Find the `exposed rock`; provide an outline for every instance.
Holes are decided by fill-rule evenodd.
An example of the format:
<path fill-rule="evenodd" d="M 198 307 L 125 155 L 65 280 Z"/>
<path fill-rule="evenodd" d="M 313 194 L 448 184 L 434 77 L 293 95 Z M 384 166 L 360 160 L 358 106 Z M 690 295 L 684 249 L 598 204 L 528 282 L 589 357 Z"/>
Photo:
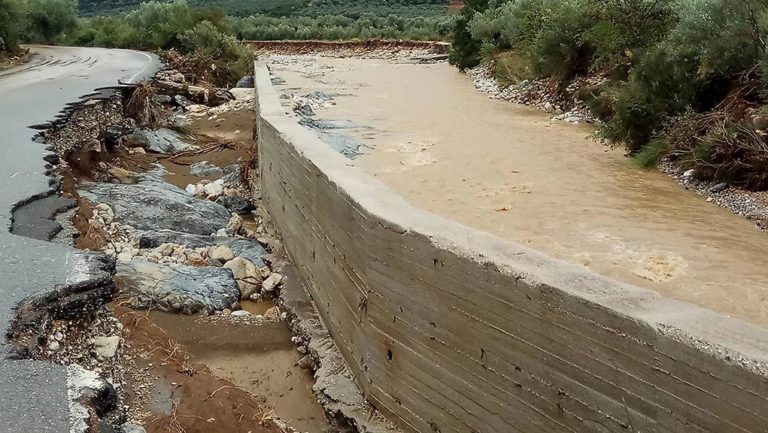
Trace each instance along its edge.
<path fill-rule="evenodd" d="M 726 182 L 721 182 L 717 184 L 716 184 L 708 190 L 712 193 L 718 193 L 723 191 L 728 188 L 728 183 Z"/>
<path fill-rule="evenodd" d="M 105 203 L 111 206 L 116 221 L 139 230 L 169 230 L 190 234 L 209 235 L 227 226 L 231 214 L 222 206 L 212 202 L 193 198 L 183 190 L 175 186 L 147 175 L 142 175 L 138 183 L 132 185 L 104 183 L 93 183 L 84 185 L 80 191 L 82 196 L 95 203 Z"/>
<path fill-rule="evenodd" d="M 256 266 L 260 268 L 265 266 L 263 258 L 267 255 L 267 251 L 258 243 L 248 239 L 240 238 L 226 238 L 224 239 L 217 239 L 216 242 L 226 242 L 227 246 L 232 249 L 232 250 L 236 256 L 244 258 L 248 260 Z"/>
<path fill-rule="evenodd" d="M 221 237 L 198 235 L 178 232 L 170 230 L 161 230 L 157 231 L 150 231 L 144 232 L 139 235 L 139 246 L 144 249 L 155 248 L 165 243 L 169 243 L 183 245 L 189 248 L 194 248 L 209 247 L 215 245 L 225 245 L 231 249 L 235 256 L 245 258 L 259 268 L 264 268 L 265 264 L 263 259 L 267 252 L 261 244 L 252 240 L 243 238 Z"/>
<path fill-rule="evenodd" d="M 255 86 L 254 77 L 252 76 L 245 76 L 238 80 L 238 81 L 235 87 L 238 88 L 254 88 Z"/>
<path fill-rule="evenodd" d="M 253 88 L 235 88 L 230 90 L 230 92 L 234 97 L 236 101 L 241 101 L 245 102 L 250 101 L 255 99 L 255 92 Z"/>
<path fill-rule="evenodd" d="M 197 114 L 205 112 L 208 110 L 208 106 L 201 104 L 194 104 L 187 107 L 186 107 L 188 112 L 190 113 Z"/>
<path fill-rule="evenodd" d="M 231 217 L 226 227 L 227 231 L 233 234 L 237 234 L 243 226 L 243 219 L 239 215 L 235 214 L 231 216 Z"/>
<path fill-rule="evenodd" d="M 204 185 L 203 190 L 206 196 L 210 198 L 213 197 L 217 197 L 223 194 L 224 184 L 224 179 L 219 179 Z"/>
<path fill-rule="evenodd" d="M 132 184 L 136 182 L 136 173 L 130 171 L 119 167 L 111 167 L 106 171 L 112 179 L 120 183 L 125 184 Z"/>
<path fill-rule="evenodd" d="M 193 104 L 190 100 L 185 97 L 185 96 L 177 94 L 173 98 L 175 104 L 180 107 L 184 109 L 188 107 Z"/>
<path fill-rule="evenodd" d="M 152 100 L 156 103 L 162 105 L 169 105 L 173 103 L 173 100 L 169 95 L 156 94 L 152 96 Z"/>
<path fill-rule="evenodd" d="M 304 356 L 298 360 L 297 365 L 302 369 L 311 369 L 313 365 L 313 361 L 311 357 L 308 355 Z"/>
<path fill-rule="evenodd" d="M 247 317 L 253 315 L 249 312 L 244 310 L 236 310 L 231 313 L 232 316 L 237 317 Z"/>
<path fill-rule="evenodd" d="M 183 140 L 179 134 L 172 130 L 164 128 L 153 130 L 142 128 L 136 130 L 128 137 L 126 137 L 126 144 L 130 147 L 140 147 L 156 153 L 167 154 L 171 154 L 180 152 L 188 149 L 192 146 Z"/>
<path fill-rule="evenodd" d="M 211 267 L 198 268 L 182 265 L 164 265 L 142 260 L 118 263 L 116 276 L 125 286 L 133 307 L 142 309 L 151 308 L 187 314 L 211 313 L 227 308 L 232 309 L 239 307 L 240 291 L 231 271 L 227 269 Z"/>
<path fill-rule="evenodd" d="M 235 258 L 233 251 L 228 246 L 224 245 L 218 245 L 209 249 L 209 257 L 222 263 L 226 263 Z"/>
<path fill-rule="evenodd" d="M 261 276 L 257 269 L 252 262 L 241 257 L 237 257 L 223 265 L 225 269 L 230 269 L 240 290 L 241 298 L 246 299 L 250 297 L 253 293 L 257 292 L 261 284 L 262 280 Z"/>
<path fill-rule="evenodd" d="M 128 125 L 112 125 L 107 127 L 105 131 L 104 140 L 107 149 L 111 149 L 117 146 L 122 142 L 123 138 L 130 135 L 134 130 L 134 128 Z"/>
<path fill-rule="evenodd" d="M 212 164 L 207 161 L 201 161 L 191 164 L 189 167 L 191 175 L 200 177 L 217 176 L 223 176 L 225 171 L 221 168 Z"/>
<path fill-rule="evenodd" d="M 272 307 L 265 312 L 263 316 L 264 320 L 269 321 L 279 321 L 281 320 L 281 316 L 279 308 L 275 306 L 276 307 Z"/>
<path fill-rule="evenodd" d="M 146 430 L 142 426 L 135 424 L 130 423 L 128 424 L 124 424 L 123 427 L 123 433 L 146 433 Z"/>
<path fill-rule="evenodd" d="M 256 209 L 256 207 L 251 201 L 246 198 L 239 196 L 220 196 L 216 201 L 216 203 L 220 204 L 232 212 L 241 215 L 248 215 L 252 211 Z"/>
<path fill-rule="evenodd" d="M 93 338 L 93 348 L 98 357 L 105 358 L 112 358 L 116 355 L 121 339 L 119 336 L 115 335 L 116 336 L 101 336 Z"/>
<path fill-rule="evenodd" d="M 270 292 L 275 290 L 280 283 L 282 279 L 282 275 L 278 273 L 271 273 L 267 279 L 263 281 L 262 286 L 262 291 Z"/>

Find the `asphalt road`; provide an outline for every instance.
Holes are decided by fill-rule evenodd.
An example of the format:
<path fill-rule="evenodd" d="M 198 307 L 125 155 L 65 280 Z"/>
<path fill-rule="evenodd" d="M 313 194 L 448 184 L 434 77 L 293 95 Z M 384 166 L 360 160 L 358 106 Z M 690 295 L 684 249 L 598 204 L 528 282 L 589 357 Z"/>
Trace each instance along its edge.
<path fill-rule="evenodd" d="M 28 127 L 53 121 L 68 104 L 77 102 L 97 89 L 138 81 L 153 76 L 160 64 L 155 56 L 137 51 L 87 48 L 48 47 L 31 47 L 37 54 L 29 64 L 0 73 L 0 224 L 4 225 L 0 231 L 0 328 L 5 332 L 14 316 L 13 308 L 25 298 L 51 290 L 59 286 L 89 279 L 84 255 L 69 247 L 9 234 L 13 207 L 17 204 L 49 190 L 49 181 L 44 168 L 45 145 L 32 141 L 37 131 Z M 11 360 L 8 356 L 10 351 L 4 334 L 0 341 L 0 432 L 70 432 L 67 393 L 67 371 L 65 367 L 40 362 Z"/>

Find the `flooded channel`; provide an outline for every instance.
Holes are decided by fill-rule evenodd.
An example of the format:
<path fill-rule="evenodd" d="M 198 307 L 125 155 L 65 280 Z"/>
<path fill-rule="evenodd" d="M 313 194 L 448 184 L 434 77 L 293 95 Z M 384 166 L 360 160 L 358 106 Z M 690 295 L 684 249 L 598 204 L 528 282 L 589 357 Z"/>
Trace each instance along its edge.
<path fill-rule="evenodd" d="M 287 108 L 295 96 L 319 91 L 334 97 L 332 102 L 314 108 L 314 119 L 350 122 L 357 127 L 334 130 L 361 144 L 360 153 L 351 162 L 380 179 L 415 205 L 494 234 L 538 249 L 558 258 L 583 265 L 602 274 L 763 326 L 768 326 L 768 237 L 749 221 L 709 202 L 660 173 L 636 169 L 620 151 L 611 151 L 589 138 L 592 127 L 550 121 L 551 115 L 508 102 L 491 100 L 475 90 L 470 79 L 447 64 L 416 65 L 375 60 L 277 57 L 271 67 L 284 97 Z"/>

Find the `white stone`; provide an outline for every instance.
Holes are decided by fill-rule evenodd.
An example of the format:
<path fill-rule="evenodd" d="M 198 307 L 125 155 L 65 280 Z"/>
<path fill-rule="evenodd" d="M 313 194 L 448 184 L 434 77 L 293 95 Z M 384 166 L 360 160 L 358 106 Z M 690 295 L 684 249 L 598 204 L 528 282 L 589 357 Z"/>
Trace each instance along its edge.
<path fill-rule="evenodd" d="M 241 292 L 241 299 L 246 299 L 256 292 L 261 284 L 262 280 L 261 276 L 253 263 L 248 260 L 241 257 L 237 257 L 224 264 L 223 267 L 231 270 Z"/>
<path fill-rule="evenodd" d="M 219 245 L 212 247 L 209 251 L 209 257 L 220 262 L 225 263 L 235 258 L 233 251 L 226 245 Z"/>
<path fill-rule="evenodd" d="M 279 308 L 275 306 L 267 310 L 263 316 L 264 320 L 271 321 L 280 321 L 280 312 Z"/>
<path fill-rule="evenodd" d="M 97 355 L 103 358 L 111 358 L 115 356 L 119 346 L 121 340 L 119 336 L 101 336 L 93 338 L 94 351 L 95 351 Z"/>
<path fill-rule="evenodd" d="M 219 196 L 223 193 L 224 185 L 224 179 L 219 179 L 209 183 L 203 186 L 203 190 L 206 195 L 210 197 L 213 196 Z"/>
<path fill-rule="evenodd" d="M 196 195 L 197 191 L 197 185 L 193 184 L 188 184 L 185 189 L 185 191 L 192 195 Z"/>
<path fill-rule="evenodd" d="M 251 316 L 251 313 L 245 310 L 235 310 L 237 311 L 233 311 L 231 315 L 237 317 L 242 317 Z"/>
<path fill-rule="evenodd" d="M 282 279 L 282 275 L 278 273 L 272 273 L 267 279 L 263 281 L 262 286 L 262 291 L 273 291 L 280 283 Z"/>

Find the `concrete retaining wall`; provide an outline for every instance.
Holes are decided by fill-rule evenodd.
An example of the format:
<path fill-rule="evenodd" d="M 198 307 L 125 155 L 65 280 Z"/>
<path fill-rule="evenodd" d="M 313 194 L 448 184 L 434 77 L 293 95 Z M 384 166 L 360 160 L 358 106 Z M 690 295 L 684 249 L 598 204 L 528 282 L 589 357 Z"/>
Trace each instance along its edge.
<path fill-rule="evenodd" d="M 282 234 L 285 246 L 306 280 L 322 317 L 365 394 L 376 407 L 407 431 L 451 433 L 455 432 L 768 432 L 768 332 L 694 306 L 659 297 L 657 293 L 619 283 L 411 206 L 381 183 L 361 171 L 283 113 L 265 66 L 255 68 L 260 111 L 258 140 L 264 204 Z"/>

